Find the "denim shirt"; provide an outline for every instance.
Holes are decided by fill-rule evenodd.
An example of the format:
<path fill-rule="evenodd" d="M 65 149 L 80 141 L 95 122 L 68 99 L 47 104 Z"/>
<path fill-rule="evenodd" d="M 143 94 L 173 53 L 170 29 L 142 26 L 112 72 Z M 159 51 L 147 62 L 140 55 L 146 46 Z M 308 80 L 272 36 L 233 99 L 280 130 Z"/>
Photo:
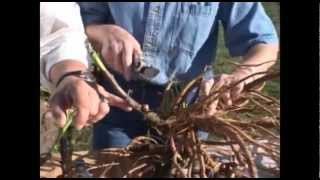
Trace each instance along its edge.
<path fill-rule="evenodd" d="M 278 42 L 276 31 L 270 19 L 265 12 L 261 3 L 255 2 L 147 2 L 79 2 L 82 17 L 84 25 L 95 24 L 115 24 L 125 29 L 134 36 L 141 45 L 147 63 L 159 69 L 160 73 L 155 77 L 148 80 L 152 83 L 162 85 L 168 82 L 172 78 L 183 81 L 191 79 L 203 72 L 205 66 L 213 63 L 216 54 L 218 35 L 218 26 L 220 21 L 224 28 L 225 44 L 229 51 L 231 56 L 241 56 L 245 55 L 249 48 L 258 43 L 271 43 Z"/>

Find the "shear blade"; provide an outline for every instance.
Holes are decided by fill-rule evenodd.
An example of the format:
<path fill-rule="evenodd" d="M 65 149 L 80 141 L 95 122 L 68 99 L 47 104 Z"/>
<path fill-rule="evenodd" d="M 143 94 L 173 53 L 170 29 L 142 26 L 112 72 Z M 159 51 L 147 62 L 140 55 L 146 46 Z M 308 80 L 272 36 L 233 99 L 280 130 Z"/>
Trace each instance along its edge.
<path fill-rule="evenodd" d="M 143 69 L 142 67 L 140 74 L 147 78 L 152 78 L 156 76 L 157 74 L 158 76 L 159 71 L 158 69 L 151 67 L 144 67 Z"/>

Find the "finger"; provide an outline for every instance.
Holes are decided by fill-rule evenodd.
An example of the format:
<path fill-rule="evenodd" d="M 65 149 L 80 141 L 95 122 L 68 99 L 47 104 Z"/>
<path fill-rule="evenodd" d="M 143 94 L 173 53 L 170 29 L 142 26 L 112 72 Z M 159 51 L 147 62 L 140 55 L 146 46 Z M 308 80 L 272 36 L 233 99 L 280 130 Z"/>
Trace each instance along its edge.
<path fill-rule="evenodd" d="M 123 67 L 122 64 L 122 55 L 123 47 L 121 43 L 114 43 L 112 47 L 112 53 L 113 51 L 112 55 L 113 57 L 112 62 L 114 66 L 115 70 L 122 74 L 124 73 Z"/>
<path fill-rule="evenodd" d="M 207 115 L 208 114 L 210 116 L 214 115 L 216 113 L 217 109 L 217 107 L 219 100 L 215 100 L 215 101 L 211 103 L 208 107 Z"/>
<path fill-rule="evenodd" d="M 103 47 L 103 50 L 102 48 L 101 53 L 103 58 L 103 62 L 110 67 L 114 68 L 112 62 L 112 52 L 110 48 L 109 47 L 107 48 Z"/>
<path fill-rule="evenodd" d="M 139 43 L 138 44 L 137 40 L 133 48 L 133 52 L 134 54 L 139 56 L 144 54 L 143 53 L 143 52 Z"/>
<path fill-rule="evenodd" d="M 226 91 L 228 92 L 223 93 L 221 96 L 222 99 L 227 106 L 231 106 L 232 104 L 231 98 L 230 95 L 230 91 Z"/>
<path fill-rule="evenodd" d="M 115 54 L 117 55 L 120 54 L 123 48 L 122 44 L 117 42 L 113 42 L 115 43 L 112 43 L 110 47 L 114 55 Z"/>
<path fill-rule="evenodd" d="M 76 114 L 74 124 L 75 128 L 79 130 L 83 128 L 87 122 L 89 118 L 89 110 L 86 108 L 78 107 L 78 110 Z"/>
<path fill-rule="evenodd" d="M 104 46 L 101 52 L 103 57 L 106 64 L 114 70 L 118 72 L 122 72 L 121 71 L 120 67 L 121 68 L 118 64 L 119 55 L 121 51 L 120 47 L 119 47 L 118 43 L 113 43 L 108 46 Z"/>
<path fill-rule="evenodd" d="M 122 64 L 124 72 L 124 76 L 127 81 L 129 81 L 131 77 L 131 69 L 133 53 L 133 48 L 129 45 L 125 45 L 124 47 L 124 51 L 122 53 Z"/>
<path fill-rule="evenodd" d="M 83 129 L 81 128 L 85 125 L 89 118 L 90 112 L 90 107 L 89 107 L 91 103 L 90 104 L 89 92 L 81 92 L 82 88 L 79 87 L 80 85 L 74 91 L 72 94 L 72 98 L 74 103 L 74 105 L 77 109 L 77 113 L 75 119 L 74 124 L 77 129 Z"/>
<path fill-rule="evenodd" d="M 215 80 L 214 89 L 217 89 L 215 90 L 219 89 L 226 84 L 227 75 L 221 74 L 223 75 L 218 76 Z"/>
<path fill-rule="evenodd" d="M 88 94 L 90 99 L 89 104 L 90 102 L 90 116 L 96 116 L 98 113 L 99 109 L 99 105 L 101 100 L 98 94 L 95 89 L 92 89 Z"/>
<path fill-rule="evenodd" d="M 91 122 L 94 123 L 102 119 L 109 113 L 110 109 L 109 105 L 107 100 L 103 100 L 99 105 L 99 111 L 96 116 L 94 116 Z"/>
<path fill-rule="evenodd" d="M 97 84 L 97 89 L 100 94 L 101 92 L 101 95 L 105 97 L 109 103 L 110 106 L 114 106 L 122 109 L 126 111 L 132 111 L 132 107 L 123 99 L 104 90 L 104 88 L 98 85 Z"/>
<path fill-rule="evenodd" d="M 231 94 L 232 101 L 236 101 L 241 96 L 241 92 L 242 92 L 244 87 L 244 83 L 241 83 L 239 84 L 233 88 L 232 87 Z"/>
<path fill-rule="evenodd" d="M 214 79 L 212 79 L 208 80 L 202 81 L 202 83 L 199 94 L 200 97 L 207 96 L 210 94 L 210 91 L 214 83 Z"/>
<path fill-rule="evenodd" d="M 61 101 L 60 97 L 56 96 L 53 96 L 53 98 L 49 100 L 49 105 L 50 109 L 49 110 L 46 114 L 46 117 L 50 118 L 48 117 L 52 116 L 56 121 L 56 125 L 57 124 L 59 128 L 60 127 L 62 128 L 66 122 L 66 115 L 62 107 L 63 107 L 62 101 Z"/>
<path fill-rule="evenodd" d="M 219 101 L 217 107 L 217 109 L 222 109 L 222 110 L 227 108 L 227 107 L 224 103 L 223 101 Z"/>

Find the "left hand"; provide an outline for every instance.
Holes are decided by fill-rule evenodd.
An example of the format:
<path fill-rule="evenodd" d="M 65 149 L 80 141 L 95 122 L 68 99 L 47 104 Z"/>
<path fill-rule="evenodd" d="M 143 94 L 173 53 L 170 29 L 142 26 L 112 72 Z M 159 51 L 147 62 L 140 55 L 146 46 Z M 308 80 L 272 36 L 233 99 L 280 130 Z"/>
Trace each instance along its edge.
<path fill-rule="evenodd" d="M 200 90 L 200 99 L 208 96 L 212 88 L 218 89 L 224 86 L 228 86 L 250 75 L 248 74 L 250 73 L 239 71 L 236 72 L 231 74 L 222 74 L 218 76 L 213 79 L 207 80 L 202 82 Z M 250 82 L 254 80 L 253 78 L 250 78 L 244 81 L 243 81 L 235 86 L 229 90 L 228 90 L 221 95 L 221 97 L 214 101 L 210 104 L 206 113 L 206 114 L 210 116 L 214 115 L 217 111 L 218 104 L 222 104 L 226 106 L 224 107 L 229 107 L 233 105 L 235 101 L 239 99 L 243 91 L 245 85 Z"/>
<path fill-rule="evenodd" d="M 241 63 L 242 67 L 237 68 L 232 74 L 222 74 L 213 79 L 202 82 L 202 88 L 200 88 L 200 98 L 208 96 L 210 91 L 212 87 L 219 88 L 223 86 L 227 86 L 244 78 L 255 73 L 261 72 L 265 72 L 275 64 L 278 54 L 279 48 L 278 43 L 268 44 L 259 43 L 249 49 L 247 53 L 243 56 L 243 60 Z M 210 104 L 207 111 L 208 111 L 207 115 L 212 115 L 216 113 L 218 105 L 226 108 L 231 106 L 240 98 L 243 91 L 245 85 L 264 75 L 257 75 L 252 77 L 251 77 L 240 83 L 231 89 L 222 94 L 220 98 Z M 261 90 L 264 85 L 264 82 L 261 87 L 259 84 L 258 87 L 253 87 L 254 89 Z"/>

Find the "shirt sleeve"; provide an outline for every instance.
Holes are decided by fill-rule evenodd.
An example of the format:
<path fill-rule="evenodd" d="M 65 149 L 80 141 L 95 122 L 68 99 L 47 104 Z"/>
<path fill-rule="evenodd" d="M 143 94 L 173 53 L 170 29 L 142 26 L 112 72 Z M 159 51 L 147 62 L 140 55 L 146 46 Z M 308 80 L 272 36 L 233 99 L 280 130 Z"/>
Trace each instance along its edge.
<path fill-rule="evenodd" d="M 74 60 L 83 63 L 87 68 L 89 65 L 89 56 L 85 45 L 86 37 L 81 19 L 80 14 L 79 6 L 75 3 L 69 2 L 57 2 L 47 3 L 48 2 L 41 4 L 40 9 L 40 20 L 41 18 L 40 27 L 40 37 L 40 79 L 41 85 L 50 90 L 54 88 L 52 84 L 49 79 L 49 74 L 51 67 L 59 62 L 66 60 Z"/>
<path fill-rule="evenodd" d="M 109 7 L 107 2 L 78 2 L 80 9 L 82 20 L 84 24 L 84 25 L 97 24 L 103 24 L 110 23 L 111 20 L 112 22 L 112 17 L 110 12 Z"/>
<path fill-rule="evenodd" d="M 255 45 L 259 43 L 274 43 L 278 42 L 278 38 L 276 30 L 271 20 L 266 13 L 261 3 L 257 2 L 236 2 L 234 3 L 226 2 L 220 4 L 218 15 L 221 21 L 224 28 L 224 35 L 226 47 L 228 48 L 231 56 L 241 56 L 245 55 L 250 48 Z"/>

